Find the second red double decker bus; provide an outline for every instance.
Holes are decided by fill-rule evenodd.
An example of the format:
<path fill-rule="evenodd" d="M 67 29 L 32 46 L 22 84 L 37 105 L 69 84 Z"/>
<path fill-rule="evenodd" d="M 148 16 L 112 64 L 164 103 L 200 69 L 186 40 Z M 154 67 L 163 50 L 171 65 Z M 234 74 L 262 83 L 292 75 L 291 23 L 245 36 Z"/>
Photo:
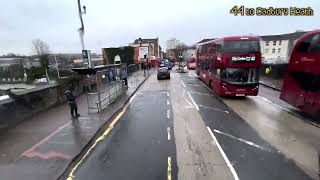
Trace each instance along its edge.
<path fill-rule="evenodd" d="M 282 88 L 280 98 L 291 105 L 299 109 L 303 112 L 310 115 L 310 116 L 319 121 L 320 121 L 320 30 L 316 30 L 306 34 L 299 39 L 294 46 L 291 54 L 287 70 L 284 79 L 283 87 Z"/>
<path fill-rule="evenodd" d="M 207 42 L 199 47 L 197 51 L 197 62 L 196 73 L 213 91 L 222 96 L 255 96 L 258 94 L 259 86 L 259 68 L 261 65 L 261 55 L 259 37 L 251 36 L 238 36 L 236 37 L 226 37 Z"/>

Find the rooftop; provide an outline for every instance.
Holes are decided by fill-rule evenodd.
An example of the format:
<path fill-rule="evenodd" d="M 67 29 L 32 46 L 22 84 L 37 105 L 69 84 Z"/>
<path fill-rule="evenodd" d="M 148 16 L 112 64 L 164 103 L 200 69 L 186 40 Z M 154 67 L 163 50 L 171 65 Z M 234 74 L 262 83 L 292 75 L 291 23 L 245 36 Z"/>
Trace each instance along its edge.
<path fill-rule="evenodd" d="M 154 38 L 156 39 L 141 39 L 141 43 L 154 43 L 158 42 L 158 38 Z M 134 44 L 139 44 L 139 39 L 136 39 L 134 42 Z"/>
<path fill-rule="evenodd" d="M 201 41 L 197 42 L 197 44 L 202 43 L 208 42 L 209 41 L 217 39 L 215 38 L 212 38 L 208 39 L 202 39 Z"/>
<path fill-rule="evenodd" d="M 299 31 L 297 32 L 284 34 L 276 35 L 270 35 L 260 36 L 262 40 L 266 41 L 281 40 L 294 40 L 299 38 L 310 31 Z"/>

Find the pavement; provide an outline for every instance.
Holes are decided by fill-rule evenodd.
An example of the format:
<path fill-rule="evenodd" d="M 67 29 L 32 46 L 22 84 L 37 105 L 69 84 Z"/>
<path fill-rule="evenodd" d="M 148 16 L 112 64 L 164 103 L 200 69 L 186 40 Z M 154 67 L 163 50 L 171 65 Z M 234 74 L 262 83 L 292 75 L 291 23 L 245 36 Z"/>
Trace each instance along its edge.
<path fill-rule="evenodd" d="M 95 143 L 91 145 L 79 160 L 69 167 L 62 179 L 159 179 L 207 180 L 212 179 L 279 180 L 287 179 L 294 180 L 301 180 L 318 179 L 318 153 L 320 149 L 318 140 L 320 136 L 319 128 L 304 122 L 304 120 L 291 114 L 284 109 L 283 105 L 277 102 L 275 96 L 272 92 L 263 91 L 257 97 L 233 98 L 221 98 L 215 94 L 196 77 L 192 71 L 187 73 L 177 73 L 173 70 L 171 74 L 171 80 L 156 80 L 156 75 L 152 74 L 116 117 L 112 119 L 109 125 L 97 135 Z M 271 102 L 266 97 L 274 96 Z"/>
<path fill-rule="evenodd" d="M 147 77 L 143 76 L 143 72 L 138 72 L 139 76 L 129 77 L 129 87 L 115 102 L 111 104 L 101 113 L 88 113 L 87 99 L 86 94 L 76 98 L 78 105 L 78 111 L 81 115 L 78 120 L 72 120 L 70 116 L 70 111 L 67 103 L 57 106 L 39 114 L 27 120 L 0 136 L 0 168 L 1 180 L 9 180 L 22 179 L 26 180 L 43 179 L 57 179 L 66 169 L 88 144 L 103 125 L 105 125 L 112 116 L 121 109 Z"/>
<path fill-rule="evenodd" d="M 259 82 L 260 84 L 273 89 L 276 90 L 281 91 L 282 86 L 283 82 L 283 79 L 275 79 L 263 76 L 260 76 Z"/>

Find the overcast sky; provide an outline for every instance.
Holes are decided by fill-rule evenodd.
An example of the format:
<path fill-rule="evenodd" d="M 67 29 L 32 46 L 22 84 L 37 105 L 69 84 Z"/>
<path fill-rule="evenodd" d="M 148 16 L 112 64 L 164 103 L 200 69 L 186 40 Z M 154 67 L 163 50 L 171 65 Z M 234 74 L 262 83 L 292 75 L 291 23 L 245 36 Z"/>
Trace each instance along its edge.
<path fill-rule="evenodd" d="M 262 35 L 277 34 L 293 32 L 297 30 L 309 30 L 320 29 L 320 0 L 314 0 L 194 0 L 89 0 L 82 0 L 82 4 L 87 6 L 87 14 L 84 15 L 85 31 L 85 46 L 94 52 L 101 53 L 101 47 L 115 47 L 127 45 L 135 39 L 139 37 L 146 38 L 154 38 L 159 37 L 161 46 L 165 46 L 166 40 L 174 37 L 189 45 L 191 45 L 204 38 L 220 37 L 232 35 L 255 34 Z M 81 48 L 79 36 L 77 30 L 80 26 L 79 16 L 77 10 L 77 0 L 9 0 L 1 3 L 0 20 L 0 55 L 9 53 L 28 54 L 33 54 L 32 45 L 32 39 L 39 38 L 47 42 L 54 53 L 77 53 L 81 52 Z M 302 7 L 312 7 L 315 11 L 315 16 L 311 17 L 294 17 L 290 16 L 284 17 L 248 17 L 234 16 L 228 12 L 235 5 L 243 5 L 246 7 L 289 7 L 293 6 Z"/>

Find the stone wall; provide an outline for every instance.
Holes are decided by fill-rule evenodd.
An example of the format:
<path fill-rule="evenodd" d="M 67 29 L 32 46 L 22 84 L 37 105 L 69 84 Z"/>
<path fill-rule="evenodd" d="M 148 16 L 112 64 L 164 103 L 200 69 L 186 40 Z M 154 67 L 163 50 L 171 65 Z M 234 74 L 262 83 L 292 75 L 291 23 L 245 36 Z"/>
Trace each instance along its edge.
<path fill-rule="evenodd" d="M 17 92 L 10 94 L 10 99 L 0 102 L 0 133 L 6 130 L 15 126 L 21 122 L 30 118 L 36 114 L 40 112 L 45 111 L 54 106 L 62 103 L 66 102 L 66 99 L 64 93 L 65 90 L 70 87 L 70 84 L 64 83 L 58 85 L 51 85 L 43 86 L 29 90 L 21 92 Z M 82 95 L 83 91 L 82 83 L 80 83 L 80 80 L 72 80 L 73 93 L 76 96 Z"/>

